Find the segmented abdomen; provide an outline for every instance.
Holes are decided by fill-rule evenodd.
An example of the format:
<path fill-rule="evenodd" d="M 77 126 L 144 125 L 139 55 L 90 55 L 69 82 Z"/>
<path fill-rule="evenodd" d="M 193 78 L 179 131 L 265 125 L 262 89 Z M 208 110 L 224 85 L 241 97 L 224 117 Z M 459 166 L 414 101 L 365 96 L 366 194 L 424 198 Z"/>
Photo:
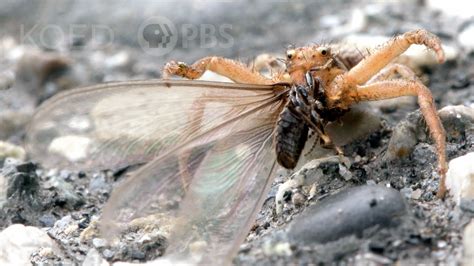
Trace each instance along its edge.
<path fill-rule="evenodd" d="M 293 169 L 296 165 L 301 154 L 308 136 L 308 126 L 300 119 L 295 116 L 286 105 L 280 115 L 277 125 L 275 137 L 275 144 L 277 160 L 280 165 L 288 169 Z"/>

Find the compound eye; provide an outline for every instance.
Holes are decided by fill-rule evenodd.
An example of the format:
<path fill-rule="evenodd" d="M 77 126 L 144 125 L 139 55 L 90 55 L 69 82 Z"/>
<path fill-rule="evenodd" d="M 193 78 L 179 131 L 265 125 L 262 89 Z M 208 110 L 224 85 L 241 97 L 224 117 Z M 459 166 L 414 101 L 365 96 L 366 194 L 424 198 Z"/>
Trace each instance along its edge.
<path fill-rule="evenodd" d="M 291 59 L 295 57 L 296 51 L 292 49 L 293 50 L 288 50 L 287 53 L 287 59 Z"/>

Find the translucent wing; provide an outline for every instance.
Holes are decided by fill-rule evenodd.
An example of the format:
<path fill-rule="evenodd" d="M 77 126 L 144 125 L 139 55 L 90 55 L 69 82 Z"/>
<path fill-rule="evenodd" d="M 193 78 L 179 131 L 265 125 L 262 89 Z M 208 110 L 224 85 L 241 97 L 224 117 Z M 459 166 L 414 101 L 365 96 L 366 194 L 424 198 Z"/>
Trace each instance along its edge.
<path fill-rule="evenodd" d="M 242 113 L 237 117 L 231 117 L 217 127 L 207 130 L 192 140 L 164 153 L 143 167 L 134 175 L 114 190 L 103 212 L 102 229 L 109 233 L 117 222 L 129 222 L 132 218 L 159 212 L 161 219 L 160 228 L 167 233 L 169 245 L 164 258 L 172 259 L 172 263 L 196 263 L 221 265 L 229 262 L 248 233 L 270 185 L 272 173 L 275 166 L 275 156 L 272 147 L 272 135 L 275 121 L 281 109 L 282 101 L 274 100 L 263 101 Z"/>
<path fill-rule="evenodd" d="M 227 119 L 238 116 L 253 106 L 271 99 L 275 100 L 275 91 L 279 86 L 242 85 L 229 83 L 186 81 L 167 81 L 155 80 L 108 83 L 65 92 L 54 97 L 41 106 L 34 117 L 28 129 L 26 141 L 30 156 L 47 167 L 67 167 L 85 170 L 90 169 L 118 168 L 130 165 L 149 161 L 169 148 L 185 142 L 219 125 Z"/>
<path fill-rule="evenodd" d="M 153 213 L 163 218 L 160 228 L 168 234 L 169 246 L 166 253 L 169 258 L 190 262 L 228 262 L 248 232 L 269 186 L 275 163 L 272 138 L 275 122 L 282 107 L 286 88 L 277 86 L 255 86 L 220 83 L 177 81 L 142 81 L 138 82 L 112 83 L 85 88 L 58 95 L 43 105 L 33 119 L 27 135 L 27 143 L 32 156 L 47 166 L 67 165 L 82 168 L 109 168 L 144 162 L 154 159 L 115 189 L 104 210 L 102 227 L 109 231 L 113 229 L 114 222 L 129 222 L 134 218 Z"/>

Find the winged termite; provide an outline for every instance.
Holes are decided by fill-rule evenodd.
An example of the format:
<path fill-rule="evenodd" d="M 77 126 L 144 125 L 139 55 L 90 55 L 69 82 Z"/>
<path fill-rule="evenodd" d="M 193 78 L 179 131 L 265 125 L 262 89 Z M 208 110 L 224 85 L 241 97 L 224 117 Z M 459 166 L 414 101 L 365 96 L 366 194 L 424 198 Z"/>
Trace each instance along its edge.
<path fill-rule="evenodd" d="M 103 214 L 104 222 L 121 217 L 121 221 L 129 221 L 134 217 L 140 217 L 151 207 L 175 218 L 172 223 L 183 224 L 185 220 L 186 228 L 198 227 L 204 230 L 199 232 L 195 241 L 205 239 L 209 250 L 220 250 L 214 258 L 225 258 L 233 254 L 252 222 L 261 200 L 265 195 L 275 163 L 275 154 L 272 149 L 272 135 L 275 123 L 284 103 L 283 98 L 289 88 L 285 86 L 265 86 L 224 83 L 157 80 L 111 83 L 66 92 L 55 96 L 38 110 L 29 129 L 27 143 L 32 156 L 48 167 L 66 166 L 84 169 L 116 168 L 151 161 L 122 186 L 114 192 Z M 187 247 L 190 240 L 186 233 L 179 237 L 173 235 L 174 247 Z M 61 153 L 60 145 L 66 145 L 71 148 Z M 180 209 L 169 201 L 179 201 Z M 41 155 L 47 152 L 48 157 Z"/>
<path fill-rule="evenodd" d="M 212 70 L 228 77 L 238 83 L 226 83 L 173 80 L 155 80 L 108 83 L 62 93 L 52 98 L 39 108 L 28 130 L 27 145 L 32 157 L 47 167 L 75 167 L 81 169 L 116 168 L 142 163 L 146 164 L 114 190 L 102 213 L 102 227 L 105 232 L 114 232 L 114 224 L 152 213 L 160 213 L 161 225 L 168 239 L 167 257 L 183 262 L 223 264 L 230 261 L 248 232 L 270 185 L 277 161 L 285 167 L 293 168 L 297 162 L 310 130 L 318 135 L 322 144 L 340 150 L 325 131 L 326 125 L 342 116 L 354 102 L 418 94 L 421 107 L 437 145 L 441 175 L 445 172 L 444 135 L 429 92 L 422 84 L 416 81 L 409 83 L 402 79 L 386 80 L 395 71 L 391 66 L 369 81 L 378 72 L 412 43 L 422 43 L 435 50 L 441 61 L 442 53 L 437 38 L 424 31 L 414 31 L 395 39 L 357 64 L 341 58 L 328 47 L 315 45 L 291 50 L 287 52 L 286 73 L 277 73 L 274 79 L 268 79 L 233 61 L 215 57 L 205 58 L 191 66 L 171 61 L 165 68 L 165 74 L 197 79 L 205 70 Z M 409 70 L 398 66 L 400 75 Z M 440 195 L 445 186 L 441 182 Z"/>

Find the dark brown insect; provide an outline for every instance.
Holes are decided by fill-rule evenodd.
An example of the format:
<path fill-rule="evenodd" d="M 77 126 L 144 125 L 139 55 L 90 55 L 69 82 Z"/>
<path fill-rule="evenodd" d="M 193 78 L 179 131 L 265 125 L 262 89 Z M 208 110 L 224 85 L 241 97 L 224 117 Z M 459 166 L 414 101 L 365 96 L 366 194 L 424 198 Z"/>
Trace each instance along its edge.
<path fill-rule="evenodd" d="M 75 167 L 81 169 L 119 168 L 134 164 L 147 163 L 114 190 L 102 214 L 102 227 L 105 232 L 113 231 L 117 223 L 127 223 L 136 218 L 152 213 L 170 242 L 165 256 L 173 261 L 220 264 L 229 262 L 246 236 L 267 193 L 278 163 L 292 169 L 298 161 L 309 132 L 317 133 L 322 144 L 340 151 L 332 142 L 325 130 L 327 123 L 338 118 L 355 102 L 418 94 L 420 106 L 438 149 L 440 172 L 444 177 L 446 166 L 444 151 L 444 132 L 438 118 L 429 90 L 417 80 L 390 79 L 395 72 L 406 78 L 409 70 L 399 65 L 384 67 L 414 43 L 427 45 L 437 53 L 439 61 L 443 61 L 443 54 L 438 38 L 425 31 L 420 30 L 407 33 L 394 39 L 358 63 L 326 46 L 315 45 L 287 51 L 286 69 L 270 79 L 235 61 L 216 57 L 205 58 L 190 66 L 172 61 L 165 66 L 164 76 L 178 75 L 188 78 L 199 78 L 207 69 L 231 78 L 235 83 L 171 80 L 155 80 L 107 83 L 62 93 L 45 102 L 34 117 L 27 134 L 27 145 L 32 157 L 48 167 Z M 440 184 L 440 194 L 444 194 L 444 183 Z"/>

